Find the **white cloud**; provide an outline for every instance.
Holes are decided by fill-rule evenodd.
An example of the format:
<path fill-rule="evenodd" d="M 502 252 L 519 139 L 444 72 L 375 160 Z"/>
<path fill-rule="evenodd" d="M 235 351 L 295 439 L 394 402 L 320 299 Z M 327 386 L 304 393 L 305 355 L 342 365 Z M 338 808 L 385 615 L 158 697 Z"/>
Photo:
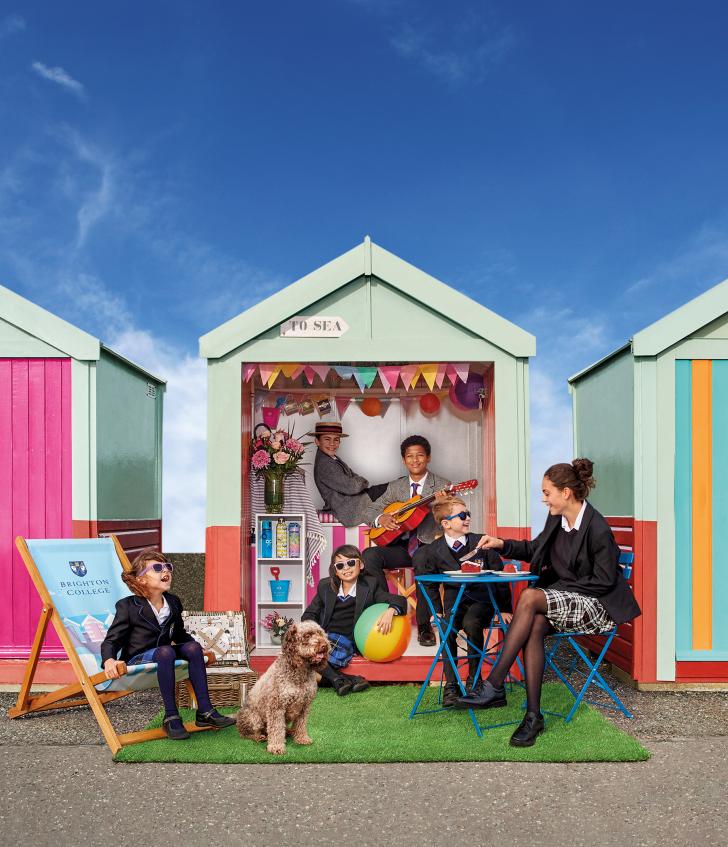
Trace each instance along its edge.
<path fill-rule="evenodd" d="M 154 337 L 148 332 L 135 327 L 131 327 L 109 337 L 108 346 L 167 381 L 163 419 L 163 541 L 165 550 L 172 552 L 204 552 L 205 534 L 206 448 L 206 397 L 207 385 L 206 362 Z"/>
<path fill-rule="evenodd" d="M 390 43 L 397 53 L 404 58 L 416 62 L 434 75 L 453 85 L 482 81 L 494 65 L 498 64 L 513 47 L 516 40 L 510 28 L 491 28 L 472 17 L 459 21 L 447 31 L 406 23 L 390 37 Z"/>
<path fill-rule="evenodd" d="M 66 70 L 61 67 L 51 67 L 47 66 L 41 62 L 34 61 L 31 67 L 38 75 L 45 79 L 55 83 L 78 96 L 82 101 L 85 97 L 85 89 L 83 84 L 71 76 Z"/>
<path fill-rule="evenodd" d="M 15 14 L 12 14 L 0 21 L 0 39 L 7 37 L 24 30 L 26 27 L 26 20 L 19 15 Z"/>

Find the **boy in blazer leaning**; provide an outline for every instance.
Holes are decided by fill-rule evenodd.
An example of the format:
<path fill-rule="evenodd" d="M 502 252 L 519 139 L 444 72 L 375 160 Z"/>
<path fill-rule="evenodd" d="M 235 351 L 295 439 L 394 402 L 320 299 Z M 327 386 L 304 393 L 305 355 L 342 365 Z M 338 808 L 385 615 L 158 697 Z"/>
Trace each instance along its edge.
<path fill-rule="evenodd" d="M 422 436 L 414 435 L 405 439 L 400 446 L 401 456 L 408 474 L 390 482 L 381 496 L 367 510 L 366 521 L 373 527 L 383 527 L 389 530 L 396 529 L 398 525 L 395 519 L 384 511 L 386 507 L 397 502 L 405 502 L 414 496 L 426 497 L 444 490 L 451 484 L 450 480 L 440 477 L 429 470 L 431 447 L 429 441 Z M 375 576 L 382 590 L 388 590 L 384 570 L 412 567 L 412 555 L 420 545 L 431 543 L 439 532 L 431 511 L 412 533 L 403 535 L 385 546 L 371 546 L 364 551 L 363 560 L 367 572 Z M 417 599 L 416 620 L 418 628 L 418 641 L 423 646 L 435 646 L 435 637 L 430 622 L 430 612 L 418 586 L 416 595 Z"/>
<path fill-rule="evenodd" d="M 450 497 L 433 506 L 433 517 L 442 527 L 443 535 L 433 542 L 418 549 L 413 556 L 414 571 L 417 576 L 461 570 L 461 557 L 475 549 L 483 536 L 470 532 L 471 513 L 460 498 Z M 493 619 L 494 609 L 487 587 L 476 583 L 466 589 L 459 606 L 447 644 L 453 657 L 457 662 L 457 633 L 462 629 L 473 646 L 482 651 L 484 644 L 484 631 Z M 460 696 L 460 689 L 450 662 L 445 655 L 443 659 L 446 683 L 441 704 L 446 707 L 454 705 Z M 473 655 L 468 660 L 467 692 L 480 692 L 483 680 L 475 678 L 480 657 Z M 459 585 L 444 585 L 442 611 L 446 619 L 449 618 L 459 591 Z M 508 585 L 493 586 L 500 611 L 511 611 L 511 600 Z M 503 570 L 503 560 L 494 550 L 483 550 L 484 558 L 482 565 L 484 569 Z M 434 584 L 427 587 L 427 592 L 436 610 L 440 607 L 440 586 Z"/>

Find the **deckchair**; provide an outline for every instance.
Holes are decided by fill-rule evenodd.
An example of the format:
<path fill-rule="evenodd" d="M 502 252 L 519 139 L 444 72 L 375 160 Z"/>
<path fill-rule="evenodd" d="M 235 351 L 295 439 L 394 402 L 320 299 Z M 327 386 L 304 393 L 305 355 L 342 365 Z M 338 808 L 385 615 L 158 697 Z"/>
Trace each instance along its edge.
<path fill-rule="evenodd" d="M 166 736 L 162 729 L 116 734 L 105 708 L 105 703 L 157 686 L 156 663 L 126 666 L 121 678 L 107 680 L 101 664 L 100 646 L 114 617 L 116 601 L 131 593 L 121 579 L 122 570 L 129 570 L 131 566 L 117 538 L 113 536 L 92 539 L 28 540 L 17 536 L 16 544 L 43 604 L 28 662 L 16 705 L 7 712 L 10 719 L 35 712 L 89 705 L 113 754 L 124 746 Z M 49 623 L 53 624 L 74 671 L 77 681 L 50 693 L 31 696 L 30 691 Z M 194 693 L 187 677 L 187 662 L 178 660 L 175 664 L 175 677 L 187 681 L 191 703 L 195 704 Z M 190 732 L 202 729 L 189 722 L 186 727 Z"/>

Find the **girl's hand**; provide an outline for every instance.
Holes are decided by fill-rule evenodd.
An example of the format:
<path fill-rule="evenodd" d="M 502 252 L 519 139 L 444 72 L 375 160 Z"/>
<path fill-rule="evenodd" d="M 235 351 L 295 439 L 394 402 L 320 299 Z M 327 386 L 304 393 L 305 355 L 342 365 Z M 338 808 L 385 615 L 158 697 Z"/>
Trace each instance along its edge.
<path fill-rule="evenodd" d="M 478 542 L 475 549 L 503 549 L 504 545 L 504 541 L 501 539 L 493 537 L 487 535 L 483 535 Z"/>
<path fill-rule="evenodd" d="M 216 655 L 214 651 L 210 650 L 204 650 L 202 653 L 208 657 L 207 666 L 213 665 L 216 661 Z"/>
<path fill-rule="evenodd" d="M 395 612 L 394 608 L 390 607 L 379 618 L 376 625 L 376 629 L 382 634 L 386 635 L 391 631 L 393 618 Z"/>
<path fill-rule="evenodd" d="M 115 679 L 120 677 L 120 670 L 124 668 L 125 663 L 111 658 L 105 661 L 104 666 L 105 675 L 109 679 Z"/>

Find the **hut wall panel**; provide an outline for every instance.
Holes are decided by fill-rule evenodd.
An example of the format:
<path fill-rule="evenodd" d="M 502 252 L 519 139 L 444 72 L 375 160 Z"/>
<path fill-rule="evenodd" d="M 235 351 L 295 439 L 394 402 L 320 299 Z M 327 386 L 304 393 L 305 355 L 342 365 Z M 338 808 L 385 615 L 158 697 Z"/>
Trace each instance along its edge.
<path fill-rule="evenodd" d="M 117 536 L 121 545 L 128 557 L 132 559 L 143 549 L 150 547 L 162 551 L 162 526 L 160 520 L 115 521 L 101 520 L 96 523 L 96 535 L 100 536 L 113 534 Z"/>
<path fill-rule="evenodd" d="M 65 538 L 74 535 L 71 517 L 72 483 L 71 458 L 71 359 L 51 358 L 47 359 L 0 359 L 0 581 L 3 586 L 0 602 L 0 658 L 26 658 L 29 652 L 40 611 L 41 604 L 14 543 L 16 535 L 37 538 Z M 49 631 L 43 655 L 50 657 L 65 655 L 54 632 Z"/>

